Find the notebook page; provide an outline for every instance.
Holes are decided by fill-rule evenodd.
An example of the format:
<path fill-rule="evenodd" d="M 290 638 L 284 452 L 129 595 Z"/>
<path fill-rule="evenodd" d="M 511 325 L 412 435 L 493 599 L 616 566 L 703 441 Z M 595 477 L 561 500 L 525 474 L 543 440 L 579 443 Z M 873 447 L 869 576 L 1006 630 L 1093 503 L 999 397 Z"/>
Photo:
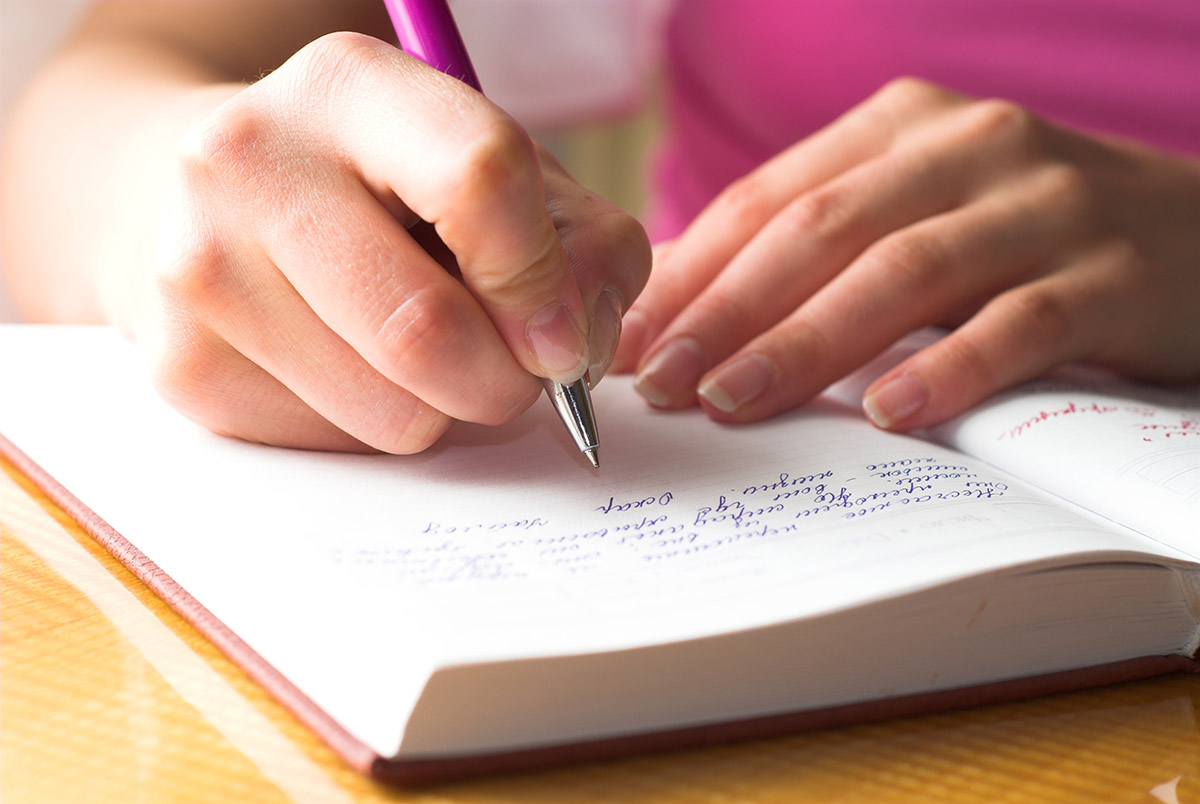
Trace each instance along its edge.
<path fill-rule="evenodd" d="M 1017 473 L 1041 488 L 1053 492 L 1194 557 L 1200 557 L 1200 388 L 1174 390 L 1118 382 L 1081 371 L 1063 371 L 1051 379 L 1036 381 L 1000 396 L 937 431 L 937 436 L 946 443 L 998 467 Z"/>
<path fill-rule="evenodd" d="M 604 381 L 594 397 L 601 434 L 602 469 L 597 473 L 574 451 L 548 405 L 540 404 L 507 427 L 457 426 L 434 448 L 418 456 L 355 456 L 269 448 L 215 436 L 173 412 L 153 394 L 136 351 L 115 332 L 95 328 L 0 327 L 0 370 L 10 391 L 0 396 L 0 432 L 120 532 L 335 719 L 384 755 L 394 750 L 402 723 L 431 669 L 456 663 L 626 648 L 771 623 L 865 603 L 977 573 L 1037 562 L 1057 564 L 1079 555 L 1095 560 L 1144 560 L 1152 543 L 1057 504 L 1005 473 L 931 443 L 876 431 L 853 409 L 828 400 L 757 426 L 718 427 L 698 412 L 652 413 L 621 377 Z"/>

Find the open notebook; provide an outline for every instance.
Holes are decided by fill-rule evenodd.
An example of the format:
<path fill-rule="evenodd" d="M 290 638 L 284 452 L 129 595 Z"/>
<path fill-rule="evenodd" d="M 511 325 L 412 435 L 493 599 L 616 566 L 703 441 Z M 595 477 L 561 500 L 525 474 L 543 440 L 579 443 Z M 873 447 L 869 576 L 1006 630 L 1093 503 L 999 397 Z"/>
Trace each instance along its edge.
<path fill-rule="evenodd" d="M 967 416 L 923 438 L 886 434 L 865 423 L 857 407 L 860 391 L 894 353 L 801 410 L 755 426 L 718 426 L 698 412 L 653 413 L 620 377 L 606 379 L 594 393 L 604 463 L 597 473 L 574 451 L 548 405 L 540 404 L 507 427 L 456 426 L 435 448 L 417 456 L 354 456 L 269 448 L 216 436 L 184 419 L 155 396 L 134 348 L 107 328 L 0 327 L 0 432 L 4 451 L 96 536 L 358 767 L 386 779 L 409 781 L 724 739 L 969 704 L 1183 669 L 1195 670 L 1200 637 L 1200 390 L 1172 392 L 1059 376 L 1001 395 Z"/>

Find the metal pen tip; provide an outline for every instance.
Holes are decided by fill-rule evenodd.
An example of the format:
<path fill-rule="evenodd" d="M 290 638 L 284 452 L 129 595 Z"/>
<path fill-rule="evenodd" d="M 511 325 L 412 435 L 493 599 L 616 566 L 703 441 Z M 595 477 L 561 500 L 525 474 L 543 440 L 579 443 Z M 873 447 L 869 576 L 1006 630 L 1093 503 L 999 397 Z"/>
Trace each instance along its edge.
<path fill-rule="evenodd" d="M 563 424 L 577 447 L 588 459 L 594 468 L 599 468 L 598 453 L 599 440 L 597 435 L 594 415 L 585 377 L 566 386 L 547 379 L 542 380 L 546 392 Z"/>

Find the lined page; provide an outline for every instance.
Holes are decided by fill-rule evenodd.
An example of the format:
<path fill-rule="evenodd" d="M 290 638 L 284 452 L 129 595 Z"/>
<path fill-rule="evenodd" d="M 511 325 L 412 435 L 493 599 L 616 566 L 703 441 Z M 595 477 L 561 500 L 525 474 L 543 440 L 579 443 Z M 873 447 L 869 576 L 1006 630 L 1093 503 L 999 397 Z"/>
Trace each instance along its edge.
<path fill-rule="evenodd" d="M 938 431 L 939 438 L 954 447 L 1025 478 L 1044 489 L 1060 495 L 1194 557 L 1200 558 L 1200 388 L 1174 390 L 1105 380 L 1081 371 L 1070 371 L 1047 380 L 1036 381 L 1002 395 Z"/>
<path fill-rule="evenodd" d="M 1010 475 L 933 443 L 880 432 L 832 397 L 761 425 L 717 426 L 697 411 L 655 413 L 636 395 L 627 378 L 607 378 L 593 396 L 601 432 L 601 470 L 593 470 L 571 445 L 548 405 L 540 403 L 508 427 L 457 426 L 432 450 L 417 456 L 357 456 L 269 448 L 216 436 L 179 416 L 154 395 L 135 349 L 113 331 L 92 328 L 0 327 L 0 366 L 7 390 L 0 398 L 0 431 L 156 563 L 319 705 L 384 756 L 394 750 L 406 715 L 432 669 L 459 663 L 627 648 L 763 625 L 854 606 L 967 576 L 1030 564 L 1057 565 L 1073 560 L 1150 560 L 1152 552 L 1179 559 L 1178 554 L 1046 497 Z"/>

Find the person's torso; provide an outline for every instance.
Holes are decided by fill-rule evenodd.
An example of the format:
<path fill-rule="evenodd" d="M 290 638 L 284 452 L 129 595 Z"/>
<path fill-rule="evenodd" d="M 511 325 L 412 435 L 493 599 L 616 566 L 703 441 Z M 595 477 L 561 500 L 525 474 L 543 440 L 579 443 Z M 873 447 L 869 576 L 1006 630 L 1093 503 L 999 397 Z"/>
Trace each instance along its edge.
<path fill-rule="evenodd" d="M 669 126 L 657 167 L 656 236 L 672 236 L 730 181 L 826 124 L 898 76 L 917 76 L 972 96 L 1008 98 L 1065 125 L 1138 139 L 1171 150 L 1200 155 L 1200 1 L 1184 0 L 678 0 L 667 29 Z"/>

